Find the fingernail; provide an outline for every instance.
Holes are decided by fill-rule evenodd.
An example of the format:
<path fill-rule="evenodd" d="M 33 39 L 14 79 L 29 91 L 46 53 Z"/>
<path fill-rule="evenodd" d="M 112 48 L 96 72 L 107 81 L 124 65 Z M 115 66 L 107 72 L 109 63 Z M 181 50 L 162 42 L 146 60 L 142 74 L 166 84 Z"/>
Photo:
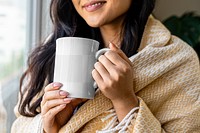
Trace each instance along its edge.
<path fill-rule="evenodd" d="M 53 87 L 61 87 L 63 85 L 61 83 L 55 82 L 53 83 Z"/>
<path fill-rule="evenodd" d="M 112 44 L 109 40 L 109 47 L 113 46 L 112 45 Z"/>
<path fill-rule="evenodd" d="M 61 96 L 67 96 L 69 93 L 61 90 L 59 93 Z"/>
<path fill-rule="evenodd" d="M 115 48 L 119 49 L 120 48 L 111 42 L 109 42 L 109 48 Z"/>

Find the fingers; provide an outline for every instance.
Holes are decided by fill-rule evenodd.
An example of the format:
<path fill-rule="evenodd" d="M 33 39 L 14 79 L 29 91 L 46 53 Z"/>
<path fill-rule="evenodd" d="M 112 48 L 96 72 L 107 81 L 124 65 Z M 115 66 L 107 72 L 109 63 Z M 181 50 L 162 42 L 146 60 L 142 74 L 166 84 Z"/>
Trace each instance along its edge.
<path fill-rule="evenodd" d="M 45 92 L 43 96 L 43 98 L 41 104 L 42 105 L 43 105 L 48 101 L 54 99 L 64 98 L 69 95 L 68 93 L 62 90 L 59 90 L 62 85 L 61 83 L 55 83 L 57 82 L 53 83 L 52 83 L 46 86 L 45 88 Z"/>
<path fill-rule="evenodd" d="M 45 89 L 45 93 L 46 92 L 53 90 L 55 90 L 59 89 L 62 85 L 61 83 L 55 82 L 53 83 L 51 83 L 45 87 L 44 91 Z"/>
<path fill-rule="evenodd" d="M 41 113 L 43 120 L 43 124 L 48 128 L 46 129 L 51 129 L 55 119 L 55 116 L 60 112 L 71 102 L 71 98 L 67 98 L 68 94 L 67 92 L 60 90 L 59 90 L 62 85 L 61 83 L 51 83 L 45 87 L 45 92 L 43 96 L 43 98 L 41 104 Z"/>
<path fill-rule="evenodd" d="M 43 94 L 43 99 L 41 105 L 42 103 L 42 105 L 46 103 L 44 102 L 46 102 L 53 99 L 57 99 L 64 98 L 70 94 L 62 90 L 54 90 L 56 91 L 51 91 L 45 92 L 44 96 Z"/>
<path fill-rule="evenodd" d="M 123 58 L 131 67 L 132 65 L 132 63 L 124 53 L 122 50 L 112 43 L 110 42 L 109 46 L 111 50 L 112 50 L 118 53 L 122 59 Z"/>
<path fill-rule="evenodd" d="M 42 107 L 42 115 L 44 115 L 52 109 L 58 107 L 56 106 L 65 105 L 71 102 L 72 99 L 70 98 L 66 98 L 64 99 L 60 99 L 50 100 L 45 103 Z"/>
<path fill-rule="evenodd" d="M 111 76 L 110 75 L 106 68 L 105 69 L 105 65 L 103 65 L 100 61 L 96 63 L 95 63 L 94 67 L 98 72 L 99 73 L 100 73 L 103 80 L 105 81 L 107 77 Z"/>
<path fill-rule="evenodd" d="M 98 60 L 99 60 L 99 61 L 105 68 L 107 72 L 108 70 L 108 72 L 111 76 L 112 72 L 111 71 L 115 65 L 104 55 L 101 55 Z"/>
<path fill-rule="evenodd" d="M 129 61 L 128 57 L 123 53 L 124 52 L 113 44 L 111 42 L 109 46 L 111 50 L 107 52 L 103 55 L 101 55 L 98 59 L 99 62 L 95 63 L 94 68 L 96 68 L 92 71 L 92 75 L 94 79 L 97 83 L 100 88 L 101 83 L 102 84 L 106 84 L 103 82 L 108 82 L 111 80 L 118 81 L 119 77 L 123 75 L 125 75 L 130 72 L 132 64 L 130 60 Z"/>
<path fill-rule="evenodd" d="M 51 83 L 45 87 L 45 92 L 42 99 L 41 106 L 41 110 L 43 115 L 47 113 L 47 112 L 53 108 L 54 108 L 60 105 L 69 103 L 70 101 L 70 99 L 68 98 L 66 98 L 69 94 L 66 92 L 62 90 L 59 90 L 62 85 L 61 83 L 53 82 L 55 83 Z"/>
<path fill-rule="evenodd" d="M 45 114 L 49 110 L 58 106 L 62 104 L 67 104 L 71 102 L 72 100 L 72 105 L 75 107 L 81 103 L 86 101 L 86 99 L 82 99 L 68 98 L 66 97 L 70 94 L 69 93 L 62 90 L 59 90 L 62 85 L 61 83 L 55 83 L 57 82 L 49 84 L 45 88 L 45 95 L 44 93 L 43 98 L 41 104 L 43 114 Z"/>
<path fill-rule="evenodd" d="M 92 75 L 94 79 L 98 85 L 98 86 L 102 84 L 103 84 L 104 80 L 103 79 L 99 73 L 95 68 L 92 72 Z"/>
<path fill-rule="evenodd" d="M 42 115 L 43 119 L 47 122 L 54 122 L 52 121 L 55 117 L 55 115 L 56 115 L 66 107 L 66 104 L 62 104 L 58 106 L 56 106 L 56 107 L 49 110 L 48 111 L 48 112 Z"/>
<path fill-rule="evenodd" d="M 55 129 L 55 132 L 57 132 L 57 127 L 61 126 L 64 123 L 70 118 L 73 113 L 73 110 L 81 103 L 85 101 L 86 100 L 80 99 L 68 98 L 68 93 L 62 90 L 59 90 L 62 85 L 61 83 L 51 83 L 45 87 L 45 91 L 41 104 L 41 109 L 42 121 L 44 128 L 45 131 L 47 132 L 51 131 L 52 133 L 52 129 Z"/>
<path fill-rule="evenodd" d="M 129 65 L 130 66 L 128 62 L 121 57 L 117 52 L 113 51 L 109 51 L 105 53 L 104 56 L 113 64 L 118 67 L 124 67 Z M 112 66 L 113 68 L 113 65 Z"/>
<path fill-rule="evenodd" d="M 98 60 L 99 60 L 108 71 L 108 72 L 112 73 L 112 71 L 109 71 L 114 67 L 113 65 L 117 66 L 119 68 L 124 68 L 132 66 L 132 64 L 130 60 L 128 58 L 123 52 L 123 51 L 114 45 L 115 44 L 110 43 L 110 45 L 109 45 L 111 50 L 105 53 L 104 55 L 100 56 Z"/>

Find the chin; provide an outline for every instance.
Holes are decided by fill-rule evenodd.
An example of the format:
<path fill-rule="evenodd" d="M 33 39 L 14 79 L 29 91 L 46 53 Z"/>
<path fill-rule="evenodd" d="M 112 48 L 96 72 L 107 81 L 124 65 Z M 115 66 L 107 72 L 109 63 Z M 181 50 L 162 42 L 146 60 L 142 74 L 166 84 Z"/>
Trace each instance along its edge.
<path fill-rule="evenodd" d="M 96 22 L 87 22 L 86 20 L 87 24 L 91 27 L 95 27 L 94 28 L 100 27 L 100 23 Z"/>
<path fill-rule="evenodd" d="M 101 26 L 98 24 L 93 24 L 95 23 L 90 24 L 92 23 L 87 23 L 90 27 L 97 28 Z"/>
<path fill-rule="evenodd" d="M 96 19 L 94 19 L 92 20 L 86 21 L 86 22 L 90 27 L 97 28 L 102 26 L 103 25 L 105 24 L 103 22 Z"/>

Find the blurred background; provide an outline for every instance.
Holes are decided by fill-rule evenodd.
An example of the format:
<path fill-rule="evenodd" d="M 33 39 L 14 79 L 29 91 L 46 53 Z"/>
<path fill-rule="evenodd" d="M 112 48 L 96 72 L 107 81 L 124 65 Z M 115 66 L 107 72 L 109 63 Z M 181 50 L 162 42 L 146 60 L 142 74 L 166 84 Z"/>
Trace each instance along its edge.
<path fill-rule="evenodd" d="M 49 6 L 50 0 L 0 0 L 0 133 L 9 133 L 12 123 L 16 118 L 13 111 L 15 104 L 16 106 L 19 89 L 19 79 L 23 71 L 25 70 L 27 58 L 31 50 L 48 36 L 51 32 L 51 23 L 49 17 Z M 179 36 L 195 49 L 197 52 L 200 45 L 200 0 L 175 0 L 157 0 L 156 8 L 153 14 L 157 18 L 163 22 L 171 31 L 175 35 Z"/>

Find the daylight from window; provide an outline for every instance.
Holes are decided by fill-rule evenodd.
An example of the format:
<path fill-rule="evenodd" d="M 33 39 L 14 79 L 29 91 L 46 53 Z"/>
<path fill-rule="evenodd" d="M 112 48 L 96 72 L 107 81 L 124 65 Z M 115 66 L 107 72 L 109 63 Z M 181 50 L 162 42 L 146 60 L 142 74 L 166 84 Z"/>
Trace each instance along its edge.
<path fill-rule="evenodd" d="M 25 45 L 25 33 L 26 15 L 25 0 L 0 0 L 0 50 L 0 72 L 1 70 L 0 77 L 0 81 L 4 81 L 5 80 L 14 74 L 22 66 L 24 49 Z"/>
<path fill-rule="evenodd" d="M 18 75 L 20 75 L 21 74 L 24 63 L 24 58 L 26 38 L 26 0 L 0 0 L 0 131 L 1 133 L 8 132 L 9 132 L 11 124 L 14 118 L 13 117 L 13 109 L 14 105 L 16 102 L 16 95 L 15 93 L 15 97 L 11 97 L 14 90 L 16 94 L 17 92 L 19 79 L 17 79 Z"/>

